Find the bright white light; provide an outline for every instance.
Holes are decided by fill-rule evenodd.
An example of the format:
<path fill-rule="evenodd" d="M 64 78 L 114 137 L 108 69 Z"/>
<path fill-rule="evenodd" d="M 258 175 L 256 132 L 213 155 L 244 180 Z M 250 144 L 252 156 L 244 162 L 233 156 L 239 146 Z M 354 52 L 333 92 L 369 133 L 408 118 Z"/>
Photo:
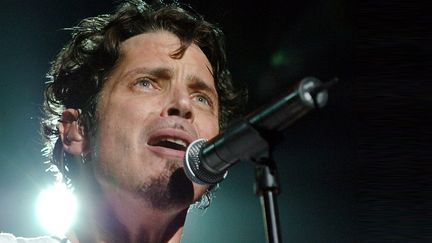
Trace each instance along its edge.
<path fill-rule="evenodd" d="M 45 229 L 51 234 L 60 237 L 64 237 L 69 228 L 74 224 L 77 208 L 77 201 L 74 195 L 71 190 L 67 188 L 65 184 L 61 183 L 58 183 L 50 187 L 40 193 L 37 202 L 37 215 L 40 222 Z"/>

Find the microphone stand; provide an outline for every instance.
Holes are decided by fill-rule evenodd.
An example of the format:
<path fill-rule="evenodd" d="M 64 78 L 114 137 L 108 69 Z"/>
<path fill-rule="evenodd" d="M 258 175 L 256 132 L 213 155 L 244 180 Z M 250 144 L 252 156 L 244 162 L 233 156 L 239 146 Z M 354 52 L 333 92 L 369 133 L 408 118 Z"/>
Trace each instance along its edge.
<path fill-rule="evenodd" d="M 269 158 L 263 158 L 256 162 L 255 163 L 255 177 L 256 181 L 255 186 L 255 191 L 256 195 L 260 197 L 261 204 L 265 226 L 267 242 L 270 243 L 278 243 L 282 242 L 281 238 L 279 216 L 277 200 L 276 196 L 280 193 L 279 180 L 277 168 L 276 164 L 273 159 Z"/>
<path fill-rule="evenodd" d="M 267 243 L 281 243 L 281 238 L 279 216 L 277 198 L 280 192 L 279 179 L 276 163 L 272 158 L 272 145 L 271 141 L 277 138 L 276 134 L 272 130 L 281 131 L 282 127 L 275 129 L 273 126 L 272 129 L 260 127 L 260 129 L 250 128 L 262 135 L 267 135 L 266 138 L 259 136 L 254 137 L 255 141 L 259 141 L 259 145 L 267 143 L 267 154 L 256 155 L 251 158 L 255 164 L 255 192 L 260 198 L 265 226 Z M 298 92 L 302 98 L 298 101 L 304 105 L 293 106 L 288 113 L 286 107 L 292 103 L 286 101 L 292 100 L 289 96 L 282 102 L 273 105 L 264 112 L 259 113 L 264 115 L 255 117 L 252 119 L 261 120 L 260 124 L 268 125 L 273 123 L 280 124 L 280 122 L 269 121 L 273 119 L 278 120 L 294 121 L 303 116 L 308 109 L 318 109 L 326 104 L 327 98 L 327 94 L 326 89 L 338 82 L 338 78 L 334 78 L 328 82 L 323 84 L 314 78 L 304 78 L 301 82 L 298 88 Z M 275 110 L 285 111 L 285 114 L 280 117 L 265 117 L 269 114 L 276 114 Z M 303 109 L 295 109 L 295 107 L 303 107 Z M 312 106 L 307 107 L 309 101 Z M 286 127 L 288 124 L 284 124 Z"/>

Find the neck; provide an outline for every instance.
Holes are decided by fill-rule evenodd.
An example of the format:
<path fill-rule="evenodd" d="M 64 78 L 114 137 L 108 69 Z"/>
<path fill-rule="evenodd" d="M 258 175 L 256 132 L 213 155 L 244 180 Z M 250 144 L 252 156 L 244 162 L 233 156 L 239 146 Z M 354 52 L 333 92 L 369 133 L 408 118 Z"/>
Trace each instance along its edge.
<path fill-rule="evenodd" d="M 117 242 L 146 242 L 150 243 L 157 242 L 178 243 L 180 241 L 188 207 L 168 209 L 164 210 L 154 208 L 148 203 L 131 192 L 119 189 L 106 183 L 102 183 L 101 188 L 102 192 L 93 194 L 86 197 L 90 201 L 84 202 L 85 206 L 80 218 L 81 222 L 75 229 L 75 234 L 71 235 L 70 239 L 72 243 L 85 242 L 98 242 L 102 243 Z"/>

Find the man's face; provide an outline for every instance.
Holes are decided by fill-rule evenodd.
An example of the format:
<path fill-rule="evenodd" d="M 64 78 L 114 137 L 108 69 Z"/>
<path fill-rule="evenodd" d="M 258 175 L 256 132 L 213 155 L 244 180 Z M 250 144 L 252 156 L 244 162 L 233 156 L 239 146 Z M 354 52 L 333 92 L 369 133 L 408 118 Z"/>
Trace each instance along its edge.
<path fill-rule="evenodd" d="M 182 203 L 195 201 L 204 193 L 206 187 L 194 184 L 185 178 L 181 167 L 186 146 L 197 138 L 212 138 L 219 132 L 218 121 L 218 98 L 211 72 L 212 68 L 204 53 L 194 43 L 189 47 L 181 58 L 171 56 L 180 46 L 180 40 L 174 35 L 167 32 L 142 33 L 121 43 L 121 54 L 118 64 L 111 73 L 101 93 L 97 109 L 99 122 L 95 148 L 97 159 L 95 171 L 97 180 L 141 195 L 145 198 L 152 198 L 154 206 L 164 205 L 164 201 L 176 200 Z"/>

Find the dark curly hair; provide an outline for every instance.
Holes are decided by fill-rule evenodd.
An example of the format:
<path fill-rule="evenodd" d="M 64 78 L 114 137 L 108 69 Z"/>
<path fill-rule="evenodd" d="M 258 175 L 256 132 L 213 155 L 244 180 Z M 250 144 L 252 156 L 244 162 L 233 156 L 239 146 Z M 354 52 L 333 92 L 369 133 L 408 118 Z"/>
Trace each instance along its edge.
<path fill-rule="evenodd" d="M 219 125 L 222 130 L 235 116 L 240 114 L 246 101 L 246 89 L 236 90 L 232 82 L 230 73 L 227 67 L 223 32 L 217 27 L 204 20 L 202 16 L 196 13 L 188 7 L 175 2 L 167 4 L 163 3 L 148 4 L 140 0 L 135 0 L 122 3 L 113 14 L 107 14 L 84 19 L 75 27 L 68 29 L 72 31 L 72 40 L 64 46 L 54 60 L 47 76 L 49 80 L 45 93 L 44 114 L 42 121 L 42 130 L 45 140 L 44 155 L 49 158 L 50 170 L 61 176 L 65 176 L 69 179 L 69 169 L 65 167 L 62 147 L 57 126 L 63 110 L 69 108 L 82 109 L 78 122 L 83 126 L 85 136 L 94 136 L 97 125 L 97 117 L 96 108 L 99 95 L 111 71 L 119 60 L 121 43 L 129 38 L 143 33 L 163 30 L 173 33 L 180 39 L 181 46 L 173 55 L 179 59 L 190 44 L 195 44 L 200 47 L 212 65 L 216 89 L 219 96 L 220 109 L 219 114 Z"/>

